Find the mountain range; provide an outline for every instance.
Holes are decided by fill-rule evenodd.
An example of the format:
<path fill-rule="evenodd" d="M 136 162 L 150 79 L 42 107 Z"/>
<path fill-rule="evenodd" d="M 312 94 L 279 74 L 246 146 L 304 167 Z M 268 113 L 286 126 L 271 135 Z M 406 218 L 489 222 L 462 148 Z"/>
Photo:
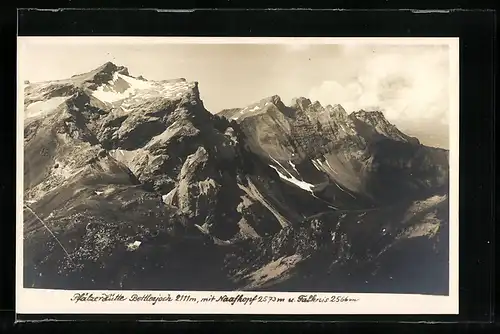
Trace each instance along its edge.
<path fill-rule="evenodd" d="M 325 106 L 303 97 L 295 98 L 287 105 L 275 94 L 249 105 L 213 113 L 206 110 L 200 97 L 198 83 L 180 79 L 154 81 L 130 74 L 127 68 L 109 62 L 89 72 L 66 79 L 24 85 L 24 287 L 61 289 L 330 291 L 448 294 L 448 212 L 449 150 L 425 146 L 387 121 L 381 112 L 360 110 L 348 115 L 341 105 Z"/>

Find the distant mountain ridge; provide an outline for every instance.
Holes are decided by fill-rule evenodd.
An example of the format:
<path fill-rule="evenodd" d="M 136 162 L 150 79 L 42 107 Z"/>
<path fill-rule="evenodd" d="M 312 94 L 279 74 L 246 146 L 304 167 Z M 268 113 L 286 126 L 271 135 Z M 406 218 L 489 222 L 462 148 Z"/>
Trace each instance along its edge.
<path fill-rule="evenodd" d="M 184 79 L 153 81 L 131 76 L 126 67 L 107 63 L 91 71 L 65 80 L 25 84 L 24 137 L 24 283 L 26 287 L 78 289 L 216 290 L 247 289 L 309 290 L 315 285 L 326 291 L 344 289 L 393 290 L 372 275 L 382 267 L 383 279 L 399 280 L 397 289 L 422 293 L 447 293 L 447 282 L 441 281 L 446 275 L 447 247 L 448 151 L 422 146 L 417 139 L 404 134 L 386 120 L 382 113 L 361 111 L 348 115 L 340 105 L 324 107 L 305 98 L 294 99 L 287 107 L 276 94 L 245 107 L 225 110 L 215 115 L 206 110 L 201 99 L 198 84 Z M 423 287 L 413 284 L 421 277 L 401 271 L 404 261 L 416 256 L 416 266 L 439 265 L 434 276 L 437 286 Z M 357 271 L 357 279 L 348 279 L 346 274 Z M 407 254 L 404 260 L 396 260 L 400 252 Z"/>
<path fill-rule="evenodd" d="M 379 185 L 375 184 L 381 179 L 392 179 L 399 189 L 386 201 L 392 201 L 403 196 L 411 198 L 419 193 L 424 196 L 438 188 L 446 189 L 448 176 L 448 151 L 422 146 L 417 138 L 406 135 L 385 119 L 383 113 L 376 111 L 368 112 L 361 110 L 348 115 L 341 105 L 323 107 L 318 101 L 312 103 L 309 99 L 302 97 L 293 99 L 291 106 L 285 106 L 279 97 L 275 95 L 245 107 L 220 111 L 220 115 L 238 123 L 248 138 L 248 142 L 253 151 L 284 174 L 296 175 L 300 169 L 302 179 L 317 179 L 319 174 L 325 174 L 338 184 L 354 192 L 374 198 L 382 198 L 388 194 L 387 184 Z M 402 173 L 402 166 L 408 166 L 406 173 Z M 389 156 L 394 151 L 394 157 Z"/>

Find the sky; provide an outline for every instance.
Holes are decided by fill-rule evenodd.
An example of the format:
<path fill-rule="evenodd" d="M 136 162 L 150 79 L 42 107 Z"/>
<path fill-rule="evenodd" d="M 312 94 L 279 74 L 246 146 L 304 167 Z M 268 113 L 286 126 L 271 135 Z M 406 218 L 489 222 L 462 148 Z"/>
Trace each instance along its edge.
<path fill-rule="evenodd" d="M 69 38 L 31 38 L 20 40 L 18 50 L 18 67 L 21 77 L 32 82 L 67 78 L 93 69 L 108 61 L 127 67 L 132 76 L 141 75 L 150 80 L 162 80 L 182 77 L 189 81 L 198 81 L 201 97 L 207 110 L 214 113 L 226 108 L 243 107 L 268 96 L 279 95 L 286 105 L 295 97 L 303 96 L 323 104 L 341 104 L 349 113 L 361 109 L 383 111 L 387 119 L 409 134 L 418 136 L 424 144 L 447 148 L 450 101 L 449 87 L 450 55 L 448 44 L 413 44 L 345 43 L 329 44 L 305 43 L 253 44 L 230 44 L 226 42 L 178 43 L 157 39 L 150 42 L 142 41 L 81 39 Z"/>

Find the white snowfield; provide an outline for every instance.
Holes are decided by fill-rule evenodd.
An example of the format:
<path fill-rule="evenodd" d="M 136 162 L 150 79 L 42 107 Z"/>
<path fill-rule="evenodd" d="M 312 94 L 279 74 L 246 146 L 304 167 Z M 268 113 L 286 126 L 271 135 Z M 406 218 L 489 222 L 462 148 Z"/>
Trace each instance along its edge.
<path fill-rule="evenodd" d="M 31 103 L 25 110 L 25 119 L 37 117 L 44 116 L 51 113 L 56 110 L 58 106 L 65 102 L 69 97 L 54 97 L 44 101 L 39 101 Z"/>
<path fill-rule="evenodd" d="M 193 88 L 193 83 L 185 82 L 165 82 L 145 81 L 137 79 L 121 74 L 115 73 L 112 80 L 96 89 L 92 95 L 96 98 L 105 103 L 111 103 L 131 98 L 140 92 L 144 99 L 159 96 L 166 98 L 181 98 L 189 89 Z"/>
<path fill-rule="evenodd" d="M 128 98 L 139 91 L 144 90 L 150 89 L 151 85 L 147 82 L 137 80 L 114 72 L 113 79 L 106 84 L 99 87 L 94 91 L 93 96 L 105 103 L 111 103 Z M 120 92 L 119 86 L 123 86 L 125 90 Z"/>
<path fill-rule="evenodd" d="M 101 86 L 95 91 L 94 91 L 92 95 L 99 100 L 106 103 L 111 103 L 125 99 L 129 97 L 133 94 L 133 92 L 129 90 L 122 93 L 119 93 L 111 89 L 106 86 Z"/>

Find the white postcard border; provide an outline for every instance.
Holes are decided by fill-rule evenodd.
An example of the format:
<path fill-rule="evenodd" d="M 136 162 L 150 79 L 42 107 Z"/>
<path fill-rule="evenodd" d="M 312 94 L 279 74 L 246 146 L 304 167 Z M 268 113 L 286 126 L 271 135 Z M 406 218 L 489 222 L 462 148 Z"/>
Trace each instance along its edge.
<path fill-rule="evenodd" d="M 459 115 L 459 38 L 453 38 L 231 38 L 191 37 L 18 37 L 18 52 L 22 51 L 23 43 L 76 43 L 80 45 L 88 43 L 112 44 L 117 43 L 149 44 L 154 43 L 185 44 L 328 44 L 426 45 L 448 44 L 450 53 L 450 120 L 450 209 L 449 296 L 412 295 L 408 294 L 368 294 L 326 293 L 251 292 L 155 291 L 79 291 L 28 289 L 23 288 L 23 211 L 22 207 L 23 191 L 23 118 L 24 110 L 22 80 L 19 76 L 19 62 L 18 68 L 17 153 L 17 176 L 16 207 L 17 211 L 16 232 L 16 313 L 27 314 L 69 314 L 73 313 L 86 314 L 249 314 L 450 314 L 458 314 L 458 217 Z M 170 296 L 175 300 L 171 302 L 134 301 L 124 302 L 115 301 L 101 302 L 74 302 L 75 293 L 93 293 L 95 297 L 107 293 L 124 294 L 126 299 L 135 294 L 139 296 Z M 301 295 L 316 295 L 318 299 L 342 296 L 358 301 L 305 303 L 297 301 Z M 239 299 L 239 301 L 228 299 L 224 302 L 200 302 L 204 298 L 209 296 Z M 175 302 L 176 295 L 187 295 L 196 298 L 199 302 Z M 264 302 L 244 302 L 245 298 L 253 298 L 259 295 Z M 283 298 L 285 302 L 269 301 L 274 298 Z M 296 302 L 288 302 L 288 298 L 294 298 Z"/>

